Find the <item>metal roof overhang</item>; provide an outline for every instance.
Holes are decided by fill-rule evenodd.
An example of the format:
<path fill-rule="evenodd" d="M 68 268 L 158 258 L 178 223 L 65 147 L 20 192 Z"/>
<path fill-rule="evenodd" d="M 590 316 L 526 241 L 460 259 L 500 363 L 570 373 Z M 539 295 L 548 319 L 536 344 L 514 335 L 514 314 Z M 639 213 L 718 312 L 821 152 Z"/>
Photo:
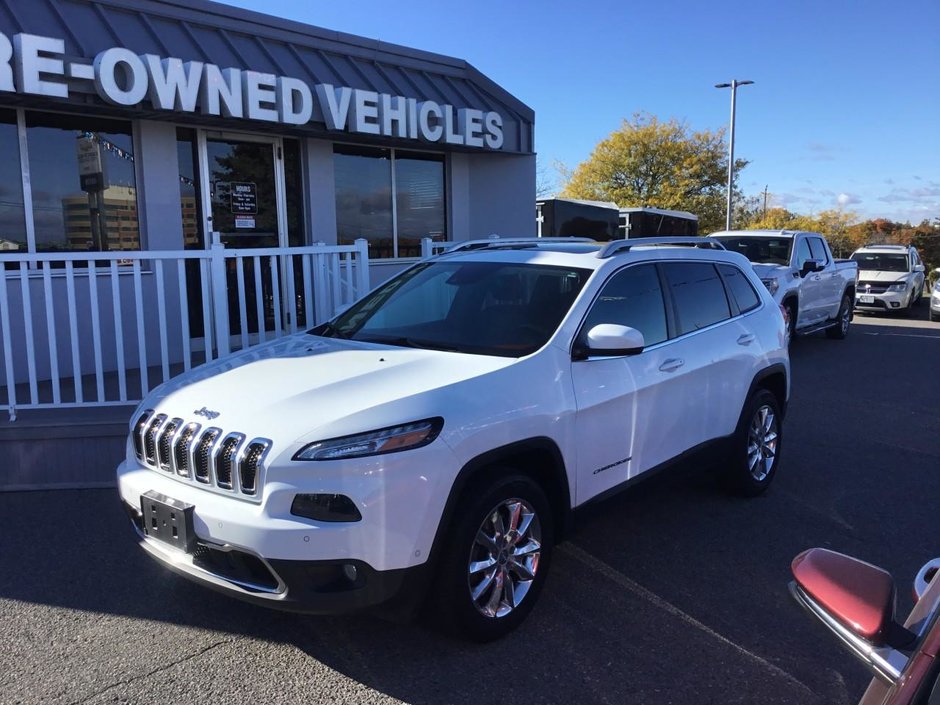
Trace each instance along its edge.
<path fill-rule="evenodd" d="M 8 36 L 24 33 L 63 38 L 68 56 L 90 59 L 107 48 L 124 47 L 138 54 L 150 54 L 298 78 L 312 85 L 323 83 L 433 101 L 455 107 L 497 111 L 503 118 L 504 143 L 499 153 L 534 154 L 534 111 L 463 60 L 306 25 L 205 0 L 33 0 L 27 3 L 0 2 L 0 31 Z M 86 113 L 199 124 L 213 127 L 310 136 L 342 141 L 416 147 L 415 141 L 331 131 L 316 121 L 297 126 L 242 119 L 237 120 L 187 113 L 155 110 L 144 104 L 131 108 L 108 105 L 85 85 L 70 83 L 70 98 L 60 99 L 0 92 L 0 103 L 59 109 L 78 106 Z M 472 151 L 462 146 L 422 143 L 423 148 Z"/>

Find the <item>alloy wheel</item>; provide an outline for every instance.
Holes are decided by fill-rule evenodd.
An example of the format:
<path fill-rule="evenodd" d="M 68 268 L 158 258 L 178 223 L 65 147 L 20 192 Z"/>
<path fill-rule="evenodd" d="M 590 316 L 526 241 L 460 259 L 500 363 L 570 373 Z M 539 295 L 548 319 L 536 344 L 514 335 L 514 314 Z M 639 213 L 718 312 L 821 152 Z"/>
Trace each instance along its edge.
<path fill-rule="evenodd" d="M 542 544 L 541 524 L 533 507 L 525 500 L 513 498 L 501 502 L 489 512 L 478 530 L 471 549 L 468 567 L 468 585 L 473 603 L 478 612 L 486 617 L 495 618 L 505 617 L 521 604 L 533 583 L 538 570 Z"/>
<path fill-rule="evenodd" d="M 753 416 L 748 433 L 748 444 L 747 448 L 748 470 L 755 481 L 762 482 L 767 478 L 773 468 L 776 459 L 779 435 L 777 425 L 777 416 L 769 405 L 762 405 Z"/>

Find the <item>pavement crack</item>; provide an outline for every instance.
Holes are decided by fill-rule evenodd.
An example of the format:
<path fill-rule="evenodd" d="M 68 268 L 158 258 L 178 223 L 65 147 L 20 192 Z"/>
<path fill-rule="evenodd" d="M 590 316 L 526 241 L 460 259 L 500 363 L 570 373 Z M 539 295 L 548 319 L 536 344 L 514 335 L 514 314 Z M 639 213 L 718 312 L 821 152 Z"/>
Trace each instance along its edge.
<path fill-rule="evenodd" d="M 214 642 L 194 652 L 147 672 L 125 679 L 112 683 L 97 691 L 86 696 L 79 700 L 71 702 L 70 705 L 82 705 L 101 695 L 121 686 L 125 686 L 135 682 L 149 678 L 155 675 L 173 668 L 188 661 L 198 658 L 220 646 L 235 643 L 235 638 L 231 638 Z"/>

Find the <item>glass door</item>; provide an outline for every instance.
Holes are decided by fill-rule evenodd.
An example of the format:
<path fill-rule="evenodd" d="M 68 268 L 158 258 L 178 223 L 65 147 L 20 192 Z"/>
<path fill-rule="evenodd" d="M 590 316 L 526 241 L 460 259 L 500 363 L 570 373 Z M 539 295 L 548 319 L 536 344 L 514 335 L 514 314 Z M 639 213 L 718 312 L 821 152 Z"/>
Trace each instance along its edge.
<path fill-rule="evenodd" d="M 273 248 L 287 246 L 287 225 L 281 138 L 199 131 L 199 147 L 203 188 L 204 238 L 207 247 L 212 244 L 212 232 L 219 232 L 222 244 L 228 249 Z M 245 298 L 244 315 L 250 342 L 256 341 L 259 331 L 276 332 L 274 301 L 278 298 L 283 302 L 284 296 L 275 297 L 273 287 L 280 285 L 273 281 L 270 257 L 262 257 L 259 277 L 252 258 L 241 259 Z M 242 313 L 239 300 L 238 272 L 239 260 L 227 260 L 230 329 L 232 348 L 238 347 L 242 340 Z M 286 318 L 281 311 L 281 326 L 287 325 Z"/>

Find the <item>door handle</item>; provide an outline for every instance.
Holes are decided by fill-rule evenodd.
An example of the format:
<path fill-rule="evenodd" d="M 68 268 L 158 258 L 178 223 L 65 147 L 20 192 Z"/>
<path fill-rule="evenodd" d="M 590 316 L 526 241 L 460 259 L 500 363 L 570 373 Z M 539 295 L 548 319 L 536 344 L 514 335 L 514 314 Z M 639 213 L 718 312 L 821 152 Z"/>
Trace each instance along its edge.
<path fill-rule="evenodd" d="M 742 334 L 737 340 L 738 345 L 746 346 L 750 344 L 755 340 L 755 336 L 752 334 Z"/>
<path fill-rule="evenodd" d="M 659 366 L 659 370 L 666 372 L 671 372 L 679 368 L 684 365 L 684 360 L 679 358 L 670 358 L 665 361 Z"/>

